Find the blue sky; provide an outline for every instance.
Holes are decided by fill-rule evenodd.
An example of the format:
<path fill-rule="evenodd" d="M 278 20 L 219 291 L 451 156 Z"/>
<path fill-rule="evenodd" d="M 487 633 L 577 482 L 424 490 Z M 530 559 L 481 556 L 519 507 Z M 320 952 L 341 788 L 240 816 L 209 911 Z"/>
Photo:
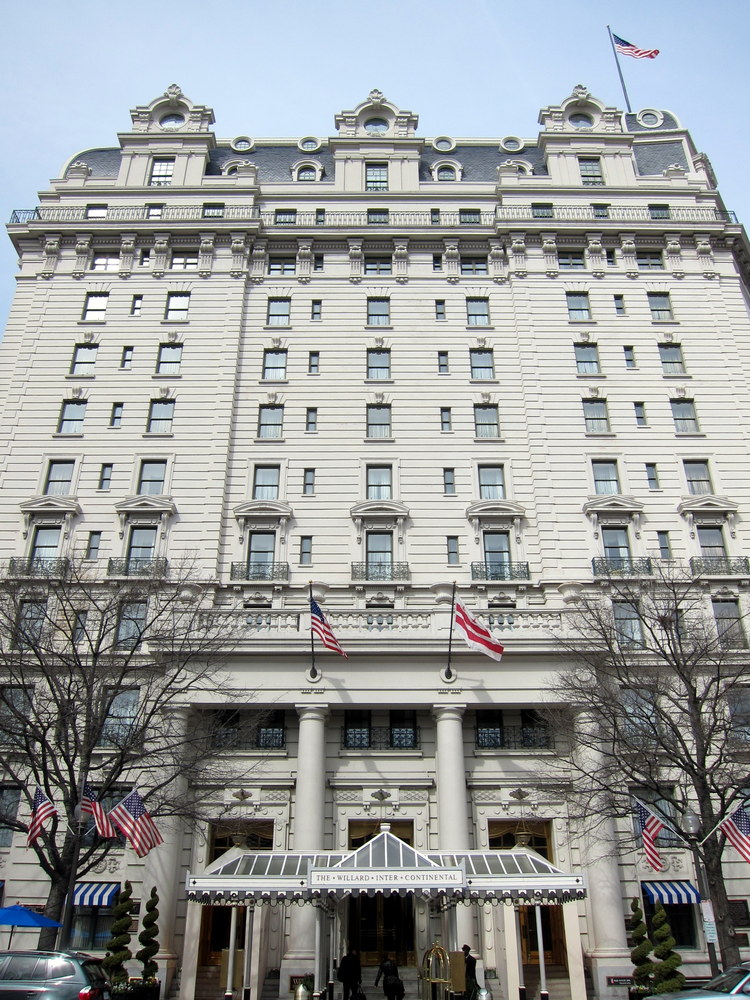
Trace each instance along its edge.
<path fill-rule="evenodd" d="M 691 131 L 697 146 L 711 158 L 727 206 L 750 224 L 750 131 L 747 115 L 749 2 L 740 0 L 678 0 L 578 1 L 427 0 L 269 0 L 182 0 L 178 3 L 131 0 L 124 4 L 104 4 L 99 0 L 38 0 L 27 4 L 5 2 L 0 4 L 0 93 L 3 99 L 3 155 L 0 159 L 0 220 L 7 222 L 13 209 L 34 207 L 37 193 L 74 153 L 87 147 L 117 145 L 116 132 L 129 128 L 129 108 L 147 103 L 175 81 L 192 100 L 215 108 L 218 136 L 270 136 L 331 135 L 335 112 L 356 106 L 375 86 L 397 105 L 420 115 L 419 134 L 465 136 L 536 135 L 539 108 L 562 101 L 579 82 L 607 103 L 624 106 L 605 25 L 636 45 L 661 49 L 656 60 L 621 59 L 634 110 L 646 106 L 672 110 Z M 0 238 L 0 325 L 4 325 L 14 288 L 15 256 L 7 236 Z"/>

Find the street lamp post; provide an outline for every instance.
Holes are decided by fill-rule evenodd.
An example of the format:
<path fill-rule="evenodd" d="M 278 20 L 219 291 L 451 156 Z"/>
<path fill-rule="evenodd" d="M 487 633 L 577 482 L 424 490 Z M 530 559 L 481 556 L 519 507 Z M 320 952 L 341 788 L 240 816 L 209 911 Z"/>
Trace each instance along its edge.
<path fill-rule="evenodd" d="M 701 830 L 701 822 L 699 816 L 691 810 L 687 810 L 683 815 L 683 828 L 687 836 L 694 863 L 699 892 L 701 897 L 701 911 L 703 919 L 704 933 L 707 939 L 707 947 L 712 976 L 719 975 L 720 969 L 714 941 L 708 938 L 715 936 L 715 927 L 712 904 L 709 896 L 706 872 L 699 851 L 698 840 Z M 707 928 L 710 923 L 711 929 Z"/>

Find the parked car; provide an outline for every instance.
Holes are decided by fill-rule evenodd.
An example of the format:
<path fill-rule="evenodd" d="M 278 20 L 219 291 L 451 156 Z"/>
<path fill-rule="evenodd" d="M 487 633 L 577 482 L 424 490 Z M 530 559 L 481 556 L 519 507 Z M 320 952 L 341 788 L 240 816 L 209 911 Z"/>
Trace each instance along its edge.
<path fill-rule="evenodd" d="M 750 962 L 745 962 L 732 967 L 716 976 L 703 987 L 691 988 L 659 995 L 659 1000 L 720 1000 L 728 996 L 750 996 Z"/>
<path fill-rule="evenodd" d="M 0 1000 L 111 1000 L 111 987 L 103 970 L 101 959 L 83 953 L 71 951 L 1 951 L 0 956 Z"/>

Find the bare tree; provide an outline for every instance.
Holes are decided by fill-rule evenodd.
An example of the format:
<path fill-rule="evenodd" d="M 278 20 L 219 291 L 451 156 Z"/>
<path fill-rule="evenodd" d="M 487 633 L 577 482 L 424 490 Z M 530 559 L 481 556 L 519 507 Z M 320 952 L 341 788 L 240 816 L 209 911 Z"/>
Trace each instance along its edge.
<path fill-rule="evenodd" d="M 216 702 L 217 671 L 241 633 L 242 623 L 212 606 L 212 590 L 200 584 L 190 565 L 172 566 L 168 578 L 164 573 L 103 579 L 84 564 L 68 560 L 34 560 L 0 581 L 0 777 L 13 793 L 4 795 L 2 824 L 23 831 L 28 810 L 17 810 L 19 795 L 31 806 L 35 785 L 41 787 L 59 811 L 32 846 L 51 884 L 44 913 L 59 921 L 70 884 L 97 864 L 119 842 L 98 837 L 93 829 L 84 830 L 79 808 L 84 782 L 90 782 L 100 800 L 115 802 L 136 782 L 152 815 L 199 816 L 202 808 L 194 778 L 206 789 L 230 778 L 217 753 L 226 747 L 209 720 L 221 718 L 222 712 L 192 712 L 190 706 Z M 40 938 L 40 946 L 50 946 L 55 931 Z"/>
<path fill-rule="evenodd" d="M 750 783 L 750 731 L 747 715 L 750 677 L 739 605 L 730 593 L 712 602 L 706 585 L 675 563 L 653 564 L 651 577 L 612 574 L 598 593 L 580 595 L 560 642 L 574 660 L 568 669 L 556 676 L 550 701 L 566 707 L 548 709 L 548 721 L 566 734 L 571 750 L 560 763 L 569 768 L 582 811 L 590 818 L 633 815 L 632 792 L 639 793 L 677 834 L 696 849 L 707 876 L 708 892 L 713 903 L 722 958 L 726 965 L 739 961 L 722 868 L 726 837 L 715 827 L 740 804 Z M 684 817 L 697 812 L 705 839 L 701 845 Z"/>

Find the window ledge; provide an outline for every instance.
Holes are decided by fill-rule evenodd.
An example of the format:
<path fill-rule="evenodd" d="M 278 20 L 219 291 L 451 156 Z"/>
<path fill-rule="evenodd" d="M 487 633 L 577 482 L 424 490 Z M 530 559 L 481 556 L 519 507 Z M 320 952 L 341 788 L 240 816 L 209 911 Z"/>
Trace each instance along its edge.
<path fill-rule="evenodd" d="M 675 432 L 677 438 L 704 438 L 707 436 L 705 432 L 696 431 L 694 432 Z"/>
<path fill-rule="evenodd" d="M 288 384 L 289 379 L 266 379 L 262 378 L 258 381 L 262 384 L 270 384 L 283 385 Z"/>
<path fill-rule="evenodd" d="M 363 440 L 367 443 L 393 442 L 396 439 L 392 436 L 383 436 L 381 437 L 367 437 Z"/>
<path fill-rule="evenodd" d="M 679 325 L 679 321 L 672 319 L 656 319 L 652 318 L 651 320 L 652 324 L 661 325 Z"/>
<path fill-rule="evenodd" d="M 487 437 L 479 437 L 475 436 L 474 439 L 475 442 L 485 442 L 489 443 L 504 442 L 504 439 L 498 435 L 499 436 Z"/>
<path fill-rule="evenodd" d="M 77 321 L 78 325 L 84 325 L 88 326 L 97 325 L 106 325 L 106 319 L 82 319 Z"/>
<path fill-rule="evenodd" d="M 606 379 L 607 377 L 604 373 L 600 372 L 595 373 L 576 373 L 576 377 L 579 379 L 598 379 L 596 378 Z"/>
<path fill-rule="evenodd" d="M 55 432 L 52 436 L 53 438 L 70 439 L 83 438 L 84 436 L 83 432 L 75 433 L 71 433 Z"/>
<path fill-rule="evenodd" d="M 682 373 L 663 373 L 662 378 L 670 380 L 679 380 L 681 379 L 688 380 L 692 379 L 692 375 L 684 372 Z"/>
<path fill-rule="evenodd" d="M 151 375 L 152 379 L 163 380 L 178 380 L 182 378 L 182 374 L 159 374 L 158 372 Z"/>
<path fill-rule="evenodd" d="M 165 318 L 159 322 L 163 325 L 186 324 L 189 323 L 189 319 L 171 319 Z"/>
<path fill-rule="evenodd" d="M 569 324 L 582 325 L 595 325 L 598 323 L 592 319 L 579 319 L 569 318 L 568 320 Z"/>
<path fill-rule="evenodd" d="M 592 432 L 586 431 L 585 436 L 589 438 L 613 438 L 617 435 L 615 433 L 610 431 L 606 432 Z"/>
<path fill-rule="evenodd" d="M 268 443 L 272 444 L 279 443 L 284 443 L 285 439 L 282 437 L 256 437 L 253 439 L 255 443 Z"/>
<path fill-rule="evenodd" d="M 394 380 L 391 378 L 385 379 L 369 378 L 365 378 L 364 381 L 366 384 L 377 385 L 381 385 L 394 384 Z"/>
<path fill-rule="evenodd" d="M 478 329 L 485 330 L 493 330 L 496 328 L 490 324 L 467 324 L 465 328 L 469 331 L 473 331 Z"/>
<path fill-rule="evenodd" d="M 148 432 L 144 432 L 143 437 L 148 439 L 159 438 L 173 438 L 174 436 L 173 432 L 150 432 L 146 431 Z"/>
<path fill-rule="evenodd" d="M 361 757 L 365 755 L 373 757 L 404 757 L 422 759 L 423 753 L 421 749 L 398 748 L 392 748 L 380 750 L 364 748 L 339 749 L 339 757 Z"/>
<path fill-rule="evenodd" d="M 286 330 L 291 328 L 291 322 L 286 324 L 264 325 L 262 329 L 265 330 L 271 331 L 283 329 Z"/>
<path fill-rule="evenodd" d="M 392 330 L 393 326 L 389 324 L 388 325 L 372 324 L 365 324 L 365 328 L 369 330 Z"/>
<path fill-rule="evenodd" d="M 470 384 L 498 384 L 499 380 L 493 377 L 494 378 L 470 378 Z"/>

